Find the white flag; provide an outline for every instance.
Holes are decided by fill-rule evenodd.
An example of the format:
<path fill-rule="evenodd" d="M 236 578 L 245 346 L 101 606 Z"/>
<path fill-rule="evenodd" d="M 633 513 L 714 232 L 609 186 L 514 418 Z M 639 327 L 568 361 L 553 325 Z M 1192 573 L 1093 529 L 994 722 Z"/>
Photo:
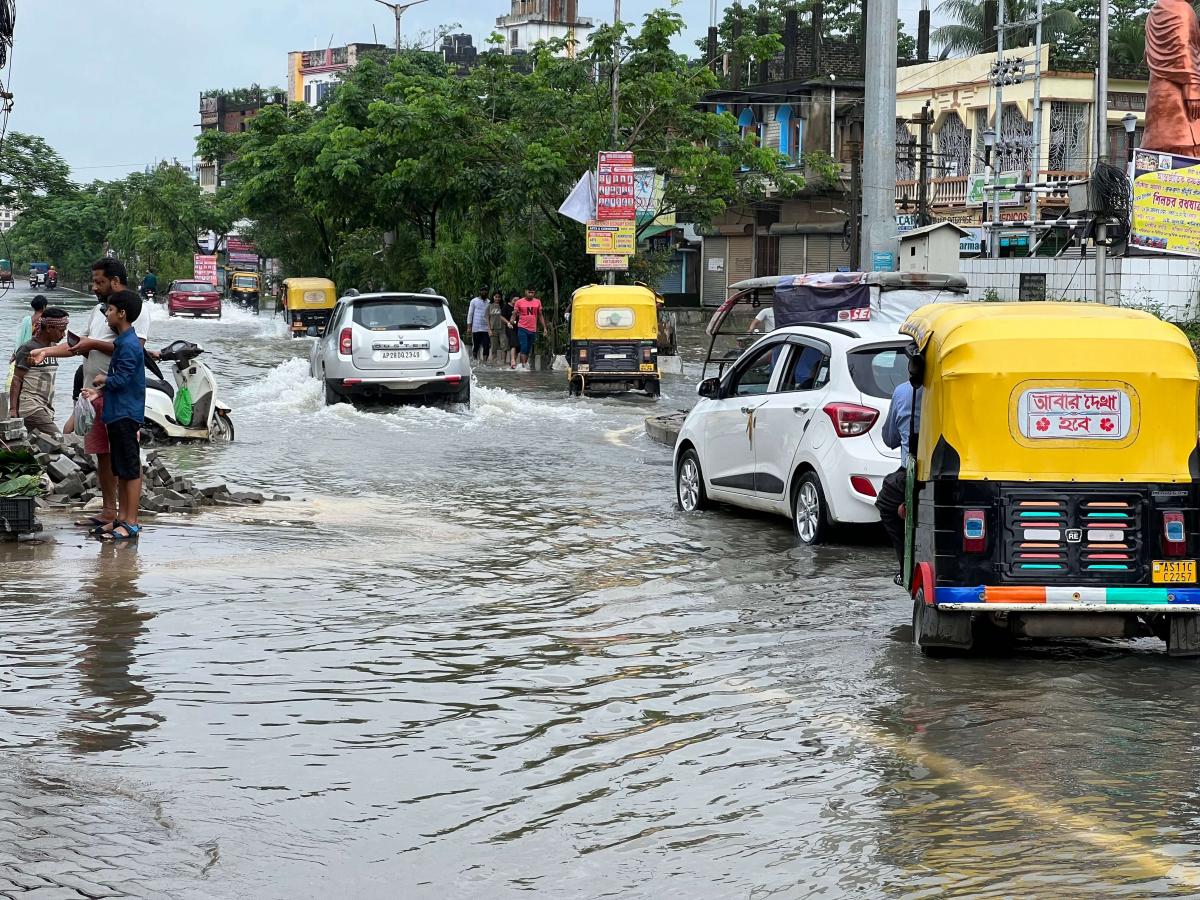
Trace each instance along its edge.
<path fill-rule="evenodd" d="M 570 194 L 557 211 L 564 216 L 581 223 L 586 224 L 596 216 L 597 193 L 594 173 L 589 170 L 581 178 Z"/>

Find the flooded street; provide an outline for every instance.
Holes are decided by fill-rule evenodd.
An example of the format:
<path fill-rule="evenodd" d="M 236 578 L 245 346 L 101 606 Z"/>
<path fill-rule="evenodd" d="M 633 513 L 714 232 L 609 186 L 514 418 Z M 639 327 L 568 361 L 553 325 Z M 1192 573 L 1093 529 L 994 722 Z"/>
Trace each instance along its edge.
<path fill-rule="evenodd" d="M 724 510 L 689 517 L 675 508 L 669 451 L 644 436 L 644 416 L 693 404 L 699 357 L 695 339 L 682 376 L 668 376 L 661 399 L 568 400 L 561 373 L 527 374 L 479 367 L 472 409 L 324 407 L 319 383 L 308 378 L 308 341 L 284 338 L 281 319 L 228 310 L 222 321 L 169 320 L 158 306 L 149 347 L 184 337 L 204 345 L 238 429 L 233 445 L 166 448 L 173 470 L 290 496 L 290 501 L 152 519 L 140 546 L 100 546 L 51 514 L 40 540 L 1 546 L 0 896 L 40 888 L 170 897 L 638 897 L 1200 897 L 1200 798 L 1197 794 L 1200 672 L 1195 661 L 1167 659 L 1160 641 L 1045 643 L 1002 658 L 924 660 L 909 642 L 911 604 L 891 582 L 890 553 L 875 535 L 813 549 L 798 544 L 786 520 Z M 6 355 L 29 292 L 0 298 L 0 350 Z M 59 372 L 59 422 L 69 409 L 73 360 Z M 71 299 L 72 327 L 81 327 L 90 304 Z"/>

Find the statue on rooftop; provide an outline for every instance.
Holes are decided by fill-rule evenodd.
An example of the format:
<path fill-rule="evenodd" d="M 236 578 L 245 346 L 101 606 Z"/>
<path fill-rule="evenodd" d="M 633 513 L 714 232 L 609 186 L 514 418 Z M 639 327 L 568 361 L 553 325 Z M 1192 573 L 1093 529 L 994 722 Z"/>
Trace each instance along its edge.
<path fill-rule="evenodd" d="M 1150 80 L 1145 119 L 1146 127 L 1141 146 L 1147 149 L 1191 157 L 1200 158 L 1200 22 L 1188 0 L 1156 0 L 1148 16 L 1146 24 L 1146 59 L 1150 73 Z"/>

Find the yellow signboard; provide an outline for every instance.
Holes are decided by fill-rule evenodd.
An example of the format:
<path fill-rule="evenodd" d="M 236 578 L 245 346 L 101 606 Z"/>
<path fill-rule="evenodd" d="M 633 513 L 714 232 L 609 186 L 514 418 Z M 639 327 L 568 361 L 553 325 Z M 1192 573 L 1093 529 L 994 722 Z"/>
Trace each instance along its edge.
<path fill-rule="evenodd" d="M 1140 150 L 1135 154 L 1132 227 L 1129 242 L 1133 246 L 1151 250 L 1200 256 L 1200 160 L 1169 154 Z"/>
<path fill-rule="evenodd" d="M 591 220 L 587 227 L 587 253 L 593 255 L 612 254 L 629 256 L 636 252 L 636 225 L 633 220 L 623 221 L 608 221 L 602 222 Z"/>

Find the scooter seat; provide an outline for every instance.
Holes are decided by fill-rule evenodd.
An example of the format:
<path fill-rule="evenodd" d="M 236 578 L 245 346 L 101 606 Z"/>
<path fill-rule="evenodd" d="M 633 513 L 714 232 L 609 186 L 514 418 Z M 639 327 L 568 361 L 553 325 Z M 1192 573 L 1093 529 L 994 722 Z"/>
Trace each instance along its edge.
<path fill-rule="evenodd" d="M 164 380 L 156 379 L 147 377 L 146 384 L 147 389 L 153 389 L 164 393 L 169 397 L 174 399 L 175 395 L 174 387 Z"/>

